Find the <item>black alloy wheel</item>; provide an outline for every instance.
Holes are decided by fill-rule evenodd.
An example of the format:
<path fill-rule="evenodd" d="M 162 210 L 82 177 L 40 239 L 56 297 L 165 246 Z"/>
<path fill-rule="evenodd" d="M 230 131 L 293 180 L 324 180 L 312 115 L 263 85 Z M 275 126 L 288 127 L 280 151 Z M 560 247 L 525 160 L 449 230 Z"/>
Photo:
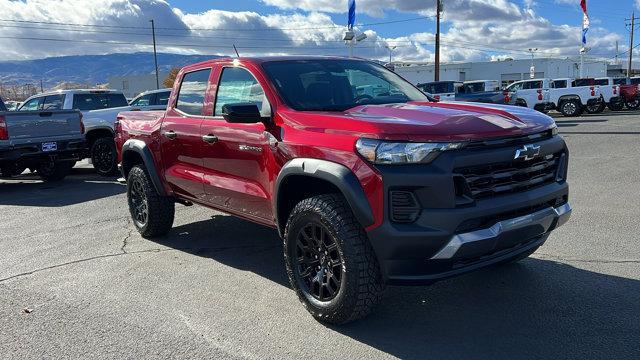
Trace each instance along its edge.
<path fill-rule="evenodd" d="M 93 145 L 91 151 L 91 157 L 93 165 L 97 173 L 101 176 L 111 176 L 117 173 L 117 155 L 114 141 L 110 138 L 99 138 Z"/>
<path fill-rule="evenodd" d="M 132 217 L 138 228 L 144 228 L 148 221 L 149 215 L 148 206 L 148 202 L 146 194 L 144 190 L 144 186 L 141 179 L 137 178 L 134 178 L 129 188 L 129 205 Z"/>
<path fill-rule="evenodd" d="M 337 242 L 321 224 L 313 222 L 308 224 L 299 231 L 296 242 L 296 264 L 295 273 L 301 289 L 309 294 L 314 298 L 322 302 L 326 302 L 335 298 L 339 291 L 342 283 L 343 273 L 343 260 L 338 248 Z"/>

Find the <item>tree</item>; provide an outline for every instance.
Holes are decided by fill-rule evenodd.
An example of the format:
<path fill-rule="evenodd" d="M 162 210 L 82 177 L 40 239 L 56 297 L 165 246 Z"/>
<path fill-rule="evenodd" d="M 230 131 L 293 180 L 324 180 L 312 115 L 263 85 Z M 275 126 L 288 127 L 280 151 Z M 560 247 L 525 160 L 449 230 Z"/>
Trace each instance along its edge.
<path fill-rule="evenodd" d="M 167 77 L 163 80 L 163 83 L 164 87 L 169 88 L 173 88 L 174 83 L 178 73 L 180 69 L 178 68 L 172 68 L 169 73 Z"/>

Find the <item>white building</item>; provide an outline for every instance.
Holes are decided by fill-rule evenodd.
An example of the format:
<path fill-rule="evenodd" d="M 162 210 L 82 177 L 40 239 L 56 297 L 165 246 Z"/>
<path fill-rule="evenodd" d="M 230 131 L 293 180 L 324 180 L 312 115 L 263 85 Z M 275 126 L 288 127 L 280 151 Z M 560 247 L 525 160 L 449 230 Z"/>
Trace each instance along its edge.
<path fill-rule="evenodd" d="M 108 88 L 122 91 L 125 95 L 126 98 L 130 99 L 145 91 L 156 89 L 156 79 L 155 74 L 149 74 L 147 75 L 134 75 L 111 77 L 108 80 Z M 160 88 L 164 88 L 163 81 L 168 75 L 167 73 L 160 73 L 159 78 Z"/>
<path fill-rule="evenodd" d="M 501 80 L 503 87 L 513 82 L 530 78 L 531 59 L 523 59 L 521 60 L 509 60 L 499 61 L 441 64 L 440 69 L 440 80 L 464 81 L 473 80 Z M 534 59 L 535 78 L 554 78 L 579 77 L 579 59 Z M 394 71 L 414 84 L 430 82 L 434 80 L 434 64 L 418 64 L 394 63 Z M 615 66 L 610 65 L 603 61 L 599 62 L 585 60 L 584 77 L 619 76 L 623 75 L 613 74 Z"/>

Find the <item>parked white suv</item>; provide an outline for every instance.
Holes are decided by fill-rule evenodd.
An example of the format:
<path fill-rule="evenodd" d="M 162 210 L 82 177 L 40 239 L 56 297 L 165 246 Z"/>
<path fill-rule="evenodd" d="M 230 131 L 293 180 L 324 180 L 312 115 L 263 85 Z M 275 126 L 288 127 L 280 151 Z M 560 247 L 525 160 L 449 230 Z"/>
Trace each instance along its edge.
<path fill-rule="evenodd" d="M 544 81 L 547 79 L 532 79 L 530 80 L 526 80 L 515 82 L 509 85 L 505 90 L 511 93 L 515 93 L 516 99 L 516 105 L 531 108 L 541 112 L 545 112 L 553 108 L 553 104 L 550 102 L 549 89 L 549 83 Z"/>

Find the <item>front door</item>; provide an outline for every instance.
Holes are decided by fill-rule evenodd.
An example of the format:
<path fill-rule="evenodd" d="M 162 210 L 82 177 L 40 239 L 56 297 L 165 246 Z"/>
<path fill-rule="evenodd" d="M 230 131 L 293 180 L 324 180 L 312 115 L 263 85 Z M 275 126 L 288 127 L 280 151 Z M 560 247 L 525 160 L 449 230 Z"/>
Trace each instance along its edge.
<path fill-rule="evenodd" d="M 188 72 L 183 75 L 175 104 L 167 110 L 167 115 L 163 121 L 160 136 L 165 178 L 175 192 L 185 197 L 200 200 L 204 197 L 203 177 L 201 153 L 203 149 L 203 143 L 200 131 L 203 120 L 203 114 L 205 101 L 211 69 L 207 68 Z"/>
<path fill-rule="evenodd" d="M 266 119 L 270 116 L 271 109 L 262 87 L 253 75 L 246 69 L 239 67 L 223 67 L 220 74 L 215 104 L 212 117 L 206 117 L 202 124 L 201 136 L 211 139 L 206 144 L 203 152 L 204 184 L 207 201 L 223 210 L 256 220 L 270 223 L 273 219 L 269 188 L 272 181 L 269 177 L 268 166 L 274 159 L 268 143 L 272 137 L 263 123 L 243 124 L 226 123 L 221 114 L 222 105 L 234 103 L 252 103 L 258 105 Z"/>

